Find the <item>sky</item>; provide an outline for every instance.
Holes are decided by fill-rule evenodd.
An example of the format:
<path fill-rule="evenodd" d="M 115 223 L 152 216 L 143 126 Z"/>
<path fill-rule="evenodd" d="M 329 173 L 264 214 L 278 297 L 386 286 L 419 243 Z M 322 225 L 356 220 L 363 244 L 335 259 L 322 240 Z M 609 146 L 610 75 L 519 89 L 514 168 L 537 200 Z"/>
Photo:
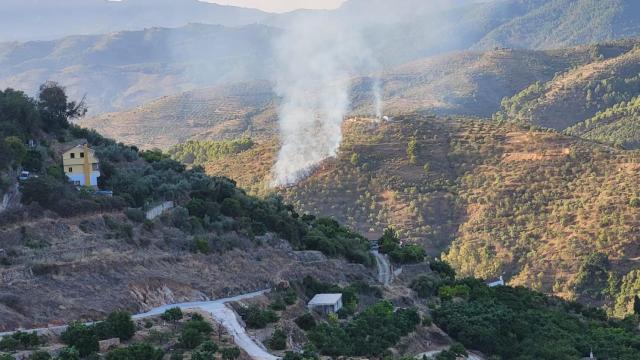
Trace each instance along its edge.
<path fill-rule="evenodd" d="M 206 1 L 226 5 L 231 5 L 251 8 L 255 8 L 270 12 L 276 12 L 280 13 L 300 9 L 331 9 L 339 7 L 345 0 L 204 0 Z"/>

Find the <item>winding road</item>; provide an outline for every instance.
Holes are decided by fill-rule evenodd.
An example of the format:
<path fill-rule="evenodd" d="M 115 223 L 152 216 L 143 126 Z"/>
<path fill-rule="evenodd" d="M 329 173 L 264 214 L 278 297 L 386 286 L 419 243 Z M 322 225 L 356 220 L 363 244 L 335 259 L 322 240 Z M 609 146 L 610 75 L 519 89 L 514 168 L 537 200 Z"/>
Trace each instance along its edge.
<path fill-rule="evenodd" d="M 252 359 L 259 360 L 275 360 L 280 358 L 272 355 L 258 342 L 254 341 L 247 333 L 238 320 L 234 311 L 225 304 L 245 300 L 257 297 L 263 295 L 270 290 L 263 290 L 238 296 L 209 301 L 181 303 L 161 306 L 144 313 L 133 315 L 132 318 L 137 320 L 159 315 L 163 313 L 168 309 L 177 307 L 184 310 L 189 309 L 198 309 L 210 313 L 214 319 L 222 325 L 234 339 L 235 344 L 246 352 Z M 35 332 L 41 334 L 50 331 L 64 331 L 67 326 L 63 326 L 25 330 L 22 331 Z M 15 332 L 0 333 L 0 337 L 10 335 Z"/>
<path fill-rule="evenodd" d="M 160 315 L 169 309 L 177 307 L 184 310 L 191 309 L 201 310 L 210 313 L 214 320 L 220 323 L 234 339 L 235 344 L 246 352 L 252 359 L 259 360 L 276 360 L 280 358 L 269 353 L 261 344 L 250 337 L 247 333 L 245 329 L 240 323 L 234 311 L 225 304 L 250 299 L 263 295 L 270 290 L 263 290 L 232 297 L 209 301 L 177 303 L 161 306 L 144 313 L 133 315 L 132 318 L 137 320 Z M 391 265 L 384 255 L 380 254 L 377 250 L 372 250 L 372 254 L 375 256 L 378 272 L 378 280 L 386 286 L 390 284 L 393 275 L 391 269 Z M 67 325 L 54 327 L 40 328 L 21 331 L 35 332 L 41 334 L 48 332 L 63 332 L 67 327 Z M 15 331 L 0 333 L 0 338 L 14 333 Z"/>

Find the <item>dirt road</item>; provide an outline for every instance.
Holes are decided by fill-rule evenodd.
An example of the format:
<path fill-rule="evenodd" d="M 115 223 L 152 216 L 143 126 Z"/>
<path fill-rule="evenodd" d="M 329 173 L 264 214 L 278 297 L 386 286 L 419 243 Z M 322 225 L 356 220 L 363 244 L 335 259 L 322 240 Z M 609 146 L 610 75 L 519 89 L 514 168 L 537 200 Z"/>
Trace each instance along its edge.
<path fill-rule="evenodd" d="M 238 320 L 234 311 L 229 308 L 226 304 L 232 302 L 240 301 L 257 297 L 265 294 L 269 290 L 264 290 L 232 297 L 209 301 L 181 303 L 166 305 L 156 308 L 144 313 L 133 315 L 132 319 L 141 319 L 162 314 L 168 309 L 177 307 L 184 310 L 191 309 L 198 309 L 210 313 L 214 319 L 222 325 L 234 339 L 235 344 L 246 352 L 252 359 L 259 360 L 275 360 L 279 358 L 270 354 L 260 343 L 253 340 L 246 332 Z M 67 326 L 61 326 L 57 327 L 43 328 L 25 330 L 22 331 L 35 332 L 41 334 L 48 332 L 61 332 L 65 330 Z M 14 332 L 0 333 L 0 337 L 12 334 Z"/>

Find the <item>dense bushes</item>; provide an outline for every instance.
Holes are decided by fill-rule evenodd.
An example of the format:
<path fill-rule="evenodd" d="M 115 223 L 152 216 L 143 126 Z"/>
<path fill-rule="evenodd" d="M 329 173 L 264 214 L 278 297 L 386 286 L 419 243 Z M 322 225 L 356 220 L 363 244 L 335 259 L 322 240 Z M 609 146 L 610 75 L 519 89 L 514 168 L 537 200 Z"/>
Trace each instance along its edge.
<path fill-rule="evenodd" d="M 399 309 L 395 311 L 393 305 L 387 301 L 381 301 L 357 315 L 350 321 L 344 325 L 325 323 L 319 325 L 312 330 L 308 334 L 310 340 L 322 354 L 329 356 L 379 356 L 388 348 L 394 345 L 402 337 L 413 331 L 420 322 L 420 318 L 416 310 Z"/>
<path fill-rule="evenodd" d="M 365 238 L 358 234 L 347 229 L 334 220 L 325 218 L 320 218 L 311 223 L 312 228 L 302 239 L 305 249 L 318 250 L 330 256 L 344 255 L 349 260 L 371 266 L 373 261 L 369 252 L 369 243 Z"/>
<path fill-rule="evenodd" d="M 110 351 L 106 356 L 106 360 L 162 360 L 164 355 L 163 351 L 155 348 L 148 344 L 135 344 L 124 348 L 120 348 Z"/>
<path fill-rule="evenodd" d="M 99 322 L 90 326 L 77 322 L 71 323 L 61 335 L 61 340 L 66 344 L 76 349 L 83 358 L 93 353 L 98 351 L 98 341 L 107 339 L 117 337 L 124 341 L 132 338 L 135 333 L 135 326 L 129 313 L 118 311 L 110 314 L 105 321 Z"/>
<path fill-rule="evenodd" d="M 186 164 L 191 164 L 202 165 L 208 162 L 216 160 L 226 156 L 236 154 L 248 150 L 255 144 L 250 138 L 243 137 L 238 139 L 215 141 L 211 140 L 203 141 L 189 141 L 185 143 L 176 145 L 168 151 L 169 155 L 176 160 Z"/>
<path fill-rule="evenodd" d="M 279 318 L 277 314 L 272 310 L 264 310 L 256 306 L 251 306 L 239 309 L 239 313 L 246 324 L 248 328 L 257 329 L 265 328 L 268 324 L 276 322 Z"/>
<path fill-rule="evenodd" d="M 434 311 L 434 320 L 443 330 L 469 348 L 478 349 L 486 354 L 497 355 L 504 359 L 576 359 L 588 355 L 591 347 L 599 359 L 630 360 L 640 358 L 640 336 L 635 332 L 634 325 L 628 326 L 612 321 L 606 321 L 603 312 L 584 308 L 577 304 L 550 297 L 524 288 L 500 287 L 490 288 L 480 281 L 465 279 L 449 285 L 443 285 L 440 289 L 464 289 L 464 296 L 455 296 L 455 301 L 449 291 L 442 291 L 442 305 Z"/>
<path fill-rule="evenodd" d="M 423 261 L 426 255 L 426 251 L 422 246 L 415 244 L 401 244 L 399 237 L 396 231 L 391 228 L 386 228 L 383 235 L 379 240 L 380 251 L 389 255 L 394 262 L 401 263 L 414 263 Z"/>
<path fill-rule="evenodd" d="M 10 336 L 6 336 L 0 339 L 0 351 L 14 351 L 22 349 L 30 349 L 36 347 L 42 343 L 41 339 L 35 332 L 31 333 L 27 333 L 18 331 Z"/>
<path fill-rule="evenodd" d="M 287 341 L 287 337 L 285 332 L 281 329 L 276 329 L 273 334 L 271 338 L 269 339 L 268 344 L 269 348 L 273 350 L 282 350 L 286 349 Z"/>

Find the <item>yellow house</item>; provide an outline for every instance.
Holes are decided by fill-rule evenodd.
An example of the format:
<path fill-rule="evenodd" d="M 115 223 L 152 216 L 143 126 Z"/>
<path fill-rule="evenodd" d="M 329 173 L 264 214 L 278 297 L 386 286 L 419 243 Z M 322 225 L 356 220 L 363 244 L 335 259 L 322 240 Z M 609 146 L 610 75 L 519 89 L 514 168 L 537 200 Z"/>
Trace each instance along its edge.
<path fill-rule="evenodd" d="M 86 143 L 75 146 L 63 153 L 63 163 L 64 171 L 69 180 L 78 186 L 82 186 L 97 187 L 98 183 L 98 179 L 100 176 L 99 161 L 95 155 L 94 150 L 90 149 Z"/>

